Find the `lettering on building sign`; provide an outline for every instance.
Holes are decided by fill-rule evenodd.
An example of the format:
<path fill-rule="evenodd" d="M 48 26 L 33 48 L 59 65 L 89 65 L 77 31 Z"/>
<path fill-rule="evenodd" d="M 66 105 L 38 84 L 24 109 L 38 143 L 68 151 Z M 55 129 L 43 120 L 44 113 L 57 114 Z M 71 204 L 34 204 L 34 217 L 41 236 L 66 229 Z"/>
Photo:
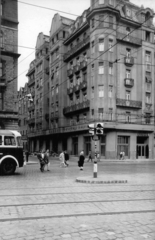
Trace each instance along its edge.
<path fill-rule="evenodd" d="M 150 135 L 145 133 L 144 133 L 140 133 L 136 135 L 139 137 L 148 137 Z"/>
<path fill-rule="evenodd" d="M 69 127 L 64 128 L 64 131 L 74 131 L 78 130 L 87 129 L 87 125 L 85 124 L 86 125 L 82 125 Z"/>

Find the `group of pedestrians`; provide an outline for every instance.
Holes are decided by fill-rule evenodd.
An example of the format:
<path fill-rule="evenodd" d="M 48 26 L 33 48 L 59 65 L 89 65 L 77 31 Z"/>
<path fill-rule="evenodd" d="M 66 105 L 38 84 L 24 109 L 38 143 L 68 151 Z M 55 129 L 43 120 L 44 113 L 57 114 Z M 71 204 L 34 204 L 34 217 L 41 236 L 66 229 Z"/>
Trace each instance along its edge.
<path fill-rule="evenodd" d="M 46 151 L 42 150 L 37 154 L 38 160 L 39 158 L 40 166 L 40 171 L 43 172 L 44 172 L 45 168 L 45 165 L 47 167 L 47 171 L 51 171 L 49 169 L 50 162 L 49 161 L 49 150 L 47 149 Z"/>
<path fill-rule="evenodd" d="M 44 173 L 45 167 L 47 167 L 47 171 L 51 171 L 49 169 L 50 162 L 49 161 L 49 150 L 47 149 L 46 151 L 42 149 L 37 155 L 38 160 L 39 158 L 40 166 L 40 171 Z M 69 155 L 67 151 L 65 150 L 66 151 L 62 151 L 59 156 L 60 163 L 60 167 L 67 167 L 69 166 L 68 162 L 69 158 Z M 79 155 L 78 164 L 80 170 L 83 170 L 85 160 L 84 151 L 82 150 Z M 93 162 L 92 154 L 90 150 L 88 156 L 88 163 L 89 161 Z"/>

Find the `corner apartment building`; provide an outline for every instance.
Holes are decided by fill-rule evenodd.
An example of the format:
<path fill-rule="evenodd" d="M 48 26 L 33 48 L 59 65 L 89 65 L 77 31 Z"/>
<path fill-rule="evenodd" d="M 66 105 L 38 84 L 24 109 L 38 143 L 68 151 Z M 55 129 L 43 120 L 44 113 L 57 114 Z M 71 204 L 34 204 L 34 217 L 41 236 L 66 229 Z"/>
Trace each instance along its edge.
<path fill-rule="evenodd" d="M 89 9 L 85 10 L 82 15 L 74 21 L 62 17 L 57 14 L 54 16 L 51 27 L 49 46 L 49 87 L 47 92 L 44 92 L 44 97 L 49 98 L 47 102 L 43 100 L 46 111 L 46 129 L 42 129 L 41 133 L 36 132 L 32 135 L 30 135 L 31 149 L 36 151 L 40 147 L 44 146 L 58 152 L 62 149 L 67 149 L 71 155 L 78 155 L 83 148 L 87 156 L 89 149 L 94 150 L 94 143 L 88 131 L 88 123 L 104 122 L 104 134 L 97 143 L 97 149 L 103 158 L 118 158 L 120 151 L 125 151 L 125 157 L 133 159 L 140 158 L 153 158 L 154 154 L 154 38 L 155 28 L 153 24 L 153 19 L 154 13 L 152 9 L 137 6 L 126 0 L 119 1 L 115 0 L 91 0 Z M 44 80 L 43 87 L 47 84 Z"/>
<path fill-rule="evenodd" d="M 18 130 L 18 122 L 17 99 L 17 78 L 18 72 L 17 74 L 18 64 L 18 57 L 20 56 L 18 53 L 18 5 L 17 1 L 1 0 L 0 3 L 0 129 L 7 129 Z"/>

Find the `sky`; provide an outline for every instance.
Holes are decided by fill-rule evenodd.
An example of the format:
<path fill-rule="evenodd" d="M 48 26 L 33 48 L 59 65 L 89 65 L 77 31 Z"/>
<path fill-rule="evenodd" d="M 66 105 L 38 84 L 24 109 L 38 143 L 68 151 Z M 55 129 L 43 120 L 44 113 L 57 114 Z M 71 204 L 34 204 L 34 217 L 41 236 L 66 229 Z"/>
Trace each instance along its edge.
<path fill-rule="evenodd" d="M 28 82 L 28 78 L 25 76 L 28 71 L 30 62 L 35 59 L 35 48 L 38 34 L 42 31 L 45 35 L 49 35 L 50 30 L 53 17 L 55 13 L 59 13 L 61 15 L 75 20 L 77 17 L 72 15 L 81 15 L 85 9 L 90 8 L 90 0 L 18 0 L 18 19 L 19 23 L 18 30 L 18 53 L 21 54 L 20 58 L 18 60 L 18 91 L 22 87 L 24 87 L 25 83 Z M 129 1 L 139 6 L 143 5 L 144 7 L 148 7 L 155 10 L 155 0 L 131 0 Z M 33 6 L 27 4 L 33 4 L 39 6 L 45 7 L 45 8 L 41 8 Z M 60 11 L 66 12 L 67 13 L 58 12 Z M 50 9 L 45 9 L 46 8 L 50 8 Z M 49 10 L 53 9 L 55 10 Z"/>

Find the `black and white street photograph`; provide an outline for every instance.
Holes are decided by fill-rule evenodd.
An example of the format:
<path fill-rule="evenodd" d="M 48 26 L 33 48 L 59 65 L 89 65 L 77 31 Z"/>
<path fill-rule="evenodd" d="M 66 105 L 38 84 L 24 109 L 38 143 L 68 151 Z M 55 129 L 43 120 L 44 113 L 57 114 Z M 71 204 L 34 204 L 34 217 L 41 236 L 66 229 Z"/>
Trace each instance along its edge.
<path fill-rule="evenodd" d="M 155 0 L 150 0 L 0 0 L 0 240 L 155 240 Z"/>

